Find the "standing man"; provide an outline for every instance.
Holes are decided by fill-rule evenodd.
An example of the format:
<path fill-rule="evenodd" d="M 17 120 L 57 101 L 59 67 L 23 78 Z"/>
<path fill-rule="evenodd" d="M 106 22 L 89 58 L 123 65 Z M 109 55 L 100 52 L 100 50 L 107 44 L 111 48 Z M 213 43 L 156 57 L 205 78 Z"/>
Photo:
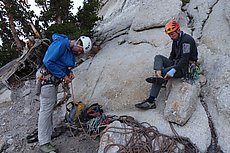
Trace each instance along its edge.
<path fill-rule="evenodd" d="M 69 84 L 74 78 L 74 76 L 70 68 L 75 66 L 75 57 L 83 53 L 90 51 L 92 47 L 92 43 L 90 37 L 82 36 L 75 40 L 70 40 L 66 35 L 62 34 L 53 34 L 52 38 L 53 42 L 50 45 L 43 59 L 44 66 L 40 69 L 41 90 L 40 97 L 40 106 L 38 122 L 38 138 L 40 147 L 40 151 L 46 153 L 51 153 L 49 152 L 55 153 L 57 151 L 51 143 L 51 137 L 53 129 L 53 125 L 52 118 L 53 110 L 57 100 L 57 87 L 60 82 L 64 81 L 65 84 Z"/>
<path fill-rule="evenodd" d="M 167 58 L 161 55 L 156 55 L 154 60 L 154 64 L 155 76 L 158 78 L 162 78 L 166 79 L 170 78 L 175 77 L 175 78 L 186 77 L 188 70 L 190 61 L 191 62 L 196 62 L 198 58 L 196 57 L 198 56 L 197 47 L 195 42 L 193 38 L 189 35 L 180 30 L 180 26 L 178 22 L 175 20 L 171 21 L 165 25 L 165 31 L 168 36 L 173 40 L 171 53 L 170 54 L 169 58 Z M 149 97 L 141 103 L 135 104 L 135 107 L 146 110 L 149 109 L 155 109 L 156 107 L 155 100 L 157 97 L 160 91 L 161 87 L 162 84 L 153 83 L 152 86 Z"/>

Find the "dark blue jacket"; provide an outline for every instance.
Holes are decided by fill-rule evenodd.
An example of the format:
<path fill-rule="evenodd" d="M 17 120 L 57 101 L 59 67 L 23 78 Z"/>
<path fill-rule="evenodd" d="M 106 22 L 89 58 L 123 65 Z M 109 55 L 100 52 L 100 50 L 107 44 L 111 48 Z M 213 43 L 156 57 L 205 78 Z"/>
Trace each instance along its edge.
<path fill-rule="evenodd" d="M 198 56 L 197 47 L 194 39 L 189 35 L 181 31 L 181 33 L 179 38 L 177 41 L 173 41 L 172 47 L 172 51 L 171 51 L 169 59 L 172 60 L 176 61 L 174 68 L 177 70 L 180 70 L 187 69 L 189 65 L 189 61 L 197 61 Z"/>
<path fill-rule="evenodd" d="M 64 78 L 64 76 L 69 74 L 71 72 L 70 67 L 74 67 L 75 65 L 75 57 L 71 49 L 70 48 L 70 44 L 69 39 L 66 35 L 62 34 L 53 34 L 52 38 L 53 40 L 53 41 L 50 45 L 43 59 L 43 62 L 45 66 L 49 71 L 51 74 L 58 78 Z"/>

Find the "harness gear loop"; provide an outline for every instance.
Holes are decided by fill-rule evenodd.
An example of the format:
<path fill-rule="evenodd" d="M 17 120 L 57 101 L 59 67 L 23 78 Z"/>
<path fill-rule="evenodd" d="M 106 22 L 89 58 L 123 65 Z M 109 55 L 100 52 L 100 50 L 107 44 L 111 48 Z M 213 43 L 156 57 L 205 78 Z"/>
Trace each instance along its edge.
<path fill-rule="evenodd" d="M 55 84 L 53 85 L 57 86 L 61 83 L 62 79 L 57 78 L 49 72 L 49 71 L 43 64 L 38 70 L 36 76 L 39 81 L 40 79 L 41 85 L 41 86 L 51 84 Z"/>

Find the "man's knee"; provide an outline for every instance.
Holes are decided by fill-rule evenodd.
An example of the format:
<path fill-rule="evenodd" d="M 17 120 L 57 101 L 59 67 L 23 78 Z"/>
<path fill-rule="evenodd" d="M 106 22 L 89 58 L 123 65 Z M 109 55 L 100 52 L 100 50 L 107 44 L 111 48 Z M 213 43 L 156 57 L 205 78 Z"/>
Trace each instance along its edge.
<path fill-rule="evenodd" d="M 154 60 L 158 59 L 162 58 L 162 55 L 156 55 L 154 59 L 156 59 Z"/>

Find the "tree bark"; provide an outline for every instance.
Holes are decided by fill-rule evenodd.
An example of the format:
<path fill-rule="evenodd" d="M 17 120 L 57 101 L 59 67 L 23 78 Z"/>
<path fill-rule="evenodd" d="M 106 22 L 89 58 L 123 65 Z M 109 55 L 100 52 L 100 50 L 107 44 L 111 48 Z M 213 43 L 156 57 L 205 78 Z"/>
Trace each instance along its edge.
<path fill-rule="evenodd" d="M 14 23 L 14 18 L 12 13 L 10 13 L 10 9 L 11 5 L 12 5 L 10 1 L 6 0 L 4 0 L 5 6 L 6 12 L 7 10 L 7 15 L 9 19 L 9 24 L 13 38 L 16 44 L 17 51 L 19 52 L 23 49 L 23 45 L 21 41 L 18 36 L 18 31 L 17 33 L 16 27 Z"/>

